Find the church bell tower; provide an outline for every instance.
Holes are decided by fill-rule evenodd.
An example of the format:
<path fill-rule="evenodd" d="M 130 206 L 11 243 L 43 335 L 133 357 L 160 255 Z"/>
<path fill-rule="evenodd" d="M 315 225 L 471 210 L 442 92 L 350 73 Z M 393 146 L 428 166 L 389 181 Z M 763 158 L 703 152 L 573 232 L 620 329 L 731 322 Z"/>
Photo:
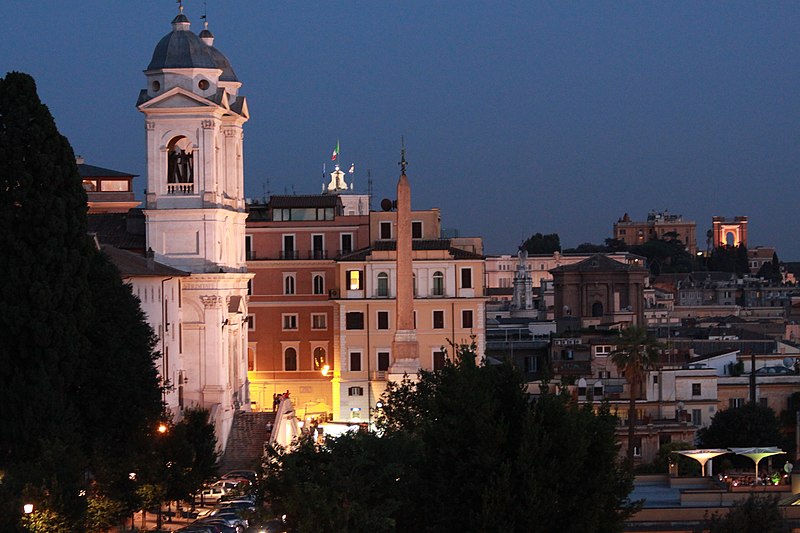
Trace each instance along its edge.
<path fill-rule="evenodd" d="M 153 252 L 156 261 L 190 273 L 180 284 L 180 372 L 185 403 L 209 409 L 220 448 L 226 447 L 235 411 L 249 409 L 250 403 L 247 373 L 247 286 L 253 275 L 247 273 L 244 246 L 246 213 L 243 172 L 243 125 L 248 119 L 246 99 L 238 93 L 241 85 L 226 57 L 214 47 L 214 37 L 207 27 L 198 34 L 193 33 L 182 9 L 172 22 L 172 30 L 158 42 L 145 73 L 147 87 L 140 92 L 137 107 L 145 116 L 147 167 L 147 182 L 145 214 L 147 247 Z"/>
<path fill-rule="evenodd" d="M 172 30 L 157 45 L 145 73 L 148 88 L 141 90 L 137 106 L 145 116 L 147 152 L 147 191 L 146 195 L 147 245 L 154 251 L 156 260 L 190 272 L 232 272 L 245 270 L 244 235 L 246 217 L 243 184 L 243 125 L 248 119 L 247 101 L 239 93 L 240 83 L 227 58 L 213 46 L 214 37 L 206 27 L 198 36 L 191 31 L 188 18 L 182 12 L 172 21 Z"/>

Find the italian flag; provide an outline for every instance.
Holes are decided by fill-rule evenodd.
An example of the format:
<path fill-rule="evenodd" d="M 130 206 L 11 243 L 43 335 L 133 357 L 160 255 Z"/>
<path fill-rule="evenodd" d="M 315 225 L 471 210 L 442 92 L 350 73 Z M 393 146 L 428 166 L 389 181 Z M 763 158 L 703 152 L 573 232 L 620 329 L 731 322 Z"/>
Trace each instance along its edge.
<path fill-rule="evenodd" d="M 340 152 L 339 146 L 339 142 L 337 139 L 337 144 L 335 148 L 332 153 L 332 161 L 336 161 L 337 158 Z"/>

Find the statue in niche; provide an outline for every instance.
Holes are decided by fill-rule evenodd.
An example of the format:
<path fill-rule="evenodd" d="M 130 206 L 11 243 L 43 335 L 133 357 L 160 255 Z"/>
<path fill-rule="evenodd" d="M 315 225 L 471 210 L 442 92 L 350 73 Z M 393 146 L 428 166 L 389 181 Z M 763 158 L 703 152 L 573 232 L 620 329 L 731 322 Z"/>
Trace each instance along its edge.
<path fill-rule="evenodd" d="M 193 183 L 193 157 L 191 153 L 176 146 L 173 151 L 169 152 L 168 161 L 168 183 Z"/>

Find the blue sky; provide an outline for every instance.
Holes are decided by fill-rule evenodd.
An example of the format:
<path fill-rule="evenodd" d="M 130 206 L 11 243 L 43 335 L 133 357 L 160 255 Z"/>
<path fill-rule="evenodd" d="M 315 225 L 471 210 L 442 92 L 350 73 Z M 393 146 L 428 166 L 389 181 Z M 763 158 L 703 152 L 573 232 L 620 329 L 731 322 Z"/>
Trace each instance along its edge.
<path fill-rule="evenodd" d="M 565 247 L 609 238 L 613 223 L 626 212 L 639 221 L 651 210 L 667 209 L 697 222 L 699 245 L 714 216 L 749 215 L 750 245 L 776 246 L 782 260 L 800 260 L 797 210 L 800 164 L 800 2 L 521 2 L 421 1 L 300 2 L 207 0 L 207 12 L 216 47 L 228 56 L 247 94 L 252 119 L 245 126 L 245 173 L 247 196 L 260 197 L 266 192 L 318 193 L 322 185 L 321 168 L 339 138 L 345 164 L 356 162 L 356 188 L 365 191 L 370 168 L 376 199 L 393 196 L 401 135 L 405 138 L 415 208 L 441 207 L 443 226 L 483 237 L 490 253 L 514 253 L 522 239 L 535 232 L 558 232 Z M 19 70 L 34 75 L 41 95 L 75 150 L 91 164 L 145 174 L 143 117 L 134 107 L 155 43 L 168 32 L 178 6 L 171 0 L 44 2 L 0 0 L 4 16 L 0 52 L 0 71 Z M 187 0 L 185 11 L 195 31 L 202 29 L 203 1 Z M 146 185 L 137 178 L 138 195 Z"/>

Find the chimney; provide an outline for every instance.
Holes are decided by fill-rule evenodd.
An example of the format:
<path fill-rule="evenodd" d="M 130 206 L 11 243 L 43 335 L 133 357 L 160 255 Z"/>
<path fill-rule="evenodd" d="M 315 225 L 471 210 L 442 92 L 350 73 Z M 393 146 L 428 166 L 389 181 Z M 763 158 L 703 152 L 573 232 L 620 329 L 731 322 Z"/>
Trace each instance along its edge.
<path fill-rule="evenodd" d="M 145 255 L 147 262 L 147 268 L 150 272 L 154 270 L 154 252 L 152 248 L 148 248 Z"/>

